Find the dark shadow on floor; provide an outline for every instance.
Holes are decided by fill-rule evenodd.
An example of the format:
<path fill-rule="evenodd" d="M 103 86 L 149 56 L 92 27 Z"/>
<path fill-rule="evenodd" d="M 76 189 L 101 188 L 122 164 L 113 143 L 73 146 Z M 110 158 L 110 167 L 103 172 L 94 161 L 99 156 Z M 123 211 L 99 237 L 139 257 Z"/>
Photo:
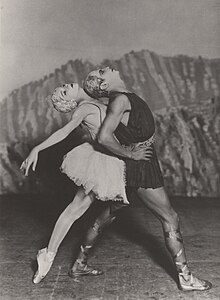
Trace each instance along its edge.
<path fill-rule="evenodd" d="M 117 218 L 112 226 L 112 229 L 123 238 L 125 238 L 133 243 L 140 245 L 145 249 L 146 255 L 150 256 L 155 263 L 160 266 L 176 281 L 177 281 L 176 273 L 174 267 L 173 263 L 168 252 L 165 247 L 165 243 L 154 236 L 148 232 L 146 224 L 144 227 L 140 219 L 136 218 L 132 212 L 132 209 L 125 209 L 119 213 Z M 161 226 L 161 228 L 161 238 L 163 235 Z M 144 206 L 142 210 L 147 210 Z M 130 255 L 135 255 L 134 253 Z"/>

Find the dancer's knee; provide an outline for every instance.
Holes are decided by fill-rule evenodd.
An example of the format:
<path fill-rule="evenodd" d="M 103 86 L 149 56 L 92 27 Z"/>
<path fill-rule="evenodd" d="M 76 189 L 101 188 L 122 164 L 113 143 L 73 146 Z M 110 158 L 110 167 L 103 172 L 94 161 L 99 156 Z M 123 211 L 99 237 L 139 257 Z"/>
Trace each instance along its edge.
<path fill-rule="evenodd" d="M 73 220 L 77 219 L 82 216 L 89 207 L 90 207 L 91 203 L 90 201 L 86 201 L 82 200 L 82 202 L 74 203 L 74 201 L 70 204 L 66 210 L 65 215 L 65 217 Z"/>
<path fill-rule="evenodd" d="M 172 212 L 171 215 L 173 217 L 171 217 L 173 225 L 174 223 L 176 227 L 179 227 L 179 216 L 176 211 L 175 212 L 172 208 Z"/>
<path fill-rule="evenodd" d="M 171 209 L 168 212 L 167 211 L 163 217 L 163 220 L 166 225 L 170 228 L 179 228 L 179 216 L 175 210 Z"/>
<path fill-rule="evenodd" d="M 107 216 L 109 217 L 103 218 L 98 218 L 95 222 L 92 227 L 94 231 L 98 233 L 99 235 L 103 230 L 104 228 L 112 223 L 116 217 L 117 216 L 112 215 Z"/>

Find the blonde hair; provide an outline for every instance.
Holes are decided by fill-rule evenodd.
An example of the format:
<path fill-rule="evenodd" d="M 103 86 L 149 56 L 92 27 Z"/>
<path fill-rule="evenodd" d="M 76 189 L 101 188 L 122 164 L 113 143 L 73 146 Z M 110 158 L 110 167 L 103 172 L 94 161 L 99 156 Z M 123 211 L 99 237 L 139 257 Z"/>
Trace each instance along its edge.
<path fill-rule="evenodd" d="M 66 113 L 70 112 L 76 108 L 77 104 L 75 100 L 74 99 L 68 100 L 66 100 L 56 95 L 56 89 L 51 96 L 51 100 L 54 107 L 57 111 L 64 113 Z"/>

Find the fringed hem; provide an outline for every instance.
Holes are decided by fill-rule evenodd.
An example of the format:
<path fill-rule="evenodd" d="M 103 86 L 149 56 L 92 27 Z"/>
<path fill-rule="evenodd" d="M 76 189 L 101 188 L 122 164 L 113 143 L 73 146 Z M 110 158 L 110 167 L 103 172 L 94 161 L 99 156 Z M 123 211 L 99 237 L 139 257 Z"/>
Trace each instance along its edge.
<path fill-rule="evenodd" d="M 111 201 L 118 202 L 122 202 L 125 204 L 129 205 L 129 203 L 126 196 L 126 192 L 123 198 L 123 196 L 119 194 L 104 196 L 100 196 L 99 192 L 95 190 L 95 184 L 90 181 L 90 183 L 84 183 L 78 178 L 77 177 L 68 175 L 62 167 L 60 167 L 60 172 L 68 176 L 76 185 L 80 187 L 81 185 L 84 189 L 86 194 L 88 194 L 92 191 L 95 195 L 98 201 L 99 200 L 104 202 Z M 125 168 L 123 168 L 123 179 L 125 183 L 126 175 Z M 125 167 L 125 164 L 124 165 Z"/>
<path fill-rule="evenodd" d="M 127 184 L 127 181 L 126 176 L 127 178 L 126 171 L 126 164 L 123 160 L 122 162 L 123 166 L 122 175 L 124 186 L 128 185 Z"/>
<path fill-rule="evenodd" d="M 131 160 L 127 161 L 126 167 L 127 181 L 127 187 L 136 188 L 154 188 L 152 189 L 158 188 L 164 186 L 164 182 L 162 173 L 159 164 L 156 154 L 154 153 L 150 161 L 137 161 Z"/>
<path fill-rule="evenodd" d="M 87 194 L 91 191 L 93 191 L 98 199 L 102 201 L 122 201 L 127 204 L 129 203 L 127 199 L 125 187 L 126 183 L 126 164 L 124 161 L 117 158 L 98 151 L 94 150 L 93 146 L 87 143 L 85 143 L 77 147 L 72 150 L 65 155 L 63 162 L 60 168 L 60 171 L 68 176 L 76 185 L 84 187 Z"/>

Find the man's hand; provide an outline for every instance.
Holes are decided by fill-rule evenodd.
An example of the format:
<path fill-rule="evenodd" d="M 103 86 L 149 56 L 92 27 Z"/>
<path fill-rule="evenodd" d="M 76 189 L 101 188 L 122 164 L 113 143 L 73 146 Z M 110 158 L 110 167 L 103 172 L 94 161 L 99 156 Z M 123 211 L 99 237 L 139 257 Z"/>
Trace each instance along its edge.
<path fill-rule="evenodd" d="M 138 146 L 134 147 L 131 151 L 131 159 L 136 160 L 144 160 L 149 161 L 151 159 L 153 152 L 152 147 L 149 147 Z"/>
<path fill-rule="evenodd" d="M 25 176 L 28 176 L 29 169 L 31 166 L 32 164 L 32 169 L 34 172 L 37 164 L 38 158 L 38 151 L 35 147 L 30 153 L 28 157 L 22 162 L 20 169 L 25 171 Z"/>
<path fill-rule="evenodd" d="M 137 160 L 144 160 L 149 161 L 151 159 L 153 152 L 152 147 L 150 146 L 147 147 L 142 145 L 138 146 L 135 146 L 135 147 L 131 145 L 132 146 L 124 146 L 129 152 L 130 150 L 130 159 Z"/>

